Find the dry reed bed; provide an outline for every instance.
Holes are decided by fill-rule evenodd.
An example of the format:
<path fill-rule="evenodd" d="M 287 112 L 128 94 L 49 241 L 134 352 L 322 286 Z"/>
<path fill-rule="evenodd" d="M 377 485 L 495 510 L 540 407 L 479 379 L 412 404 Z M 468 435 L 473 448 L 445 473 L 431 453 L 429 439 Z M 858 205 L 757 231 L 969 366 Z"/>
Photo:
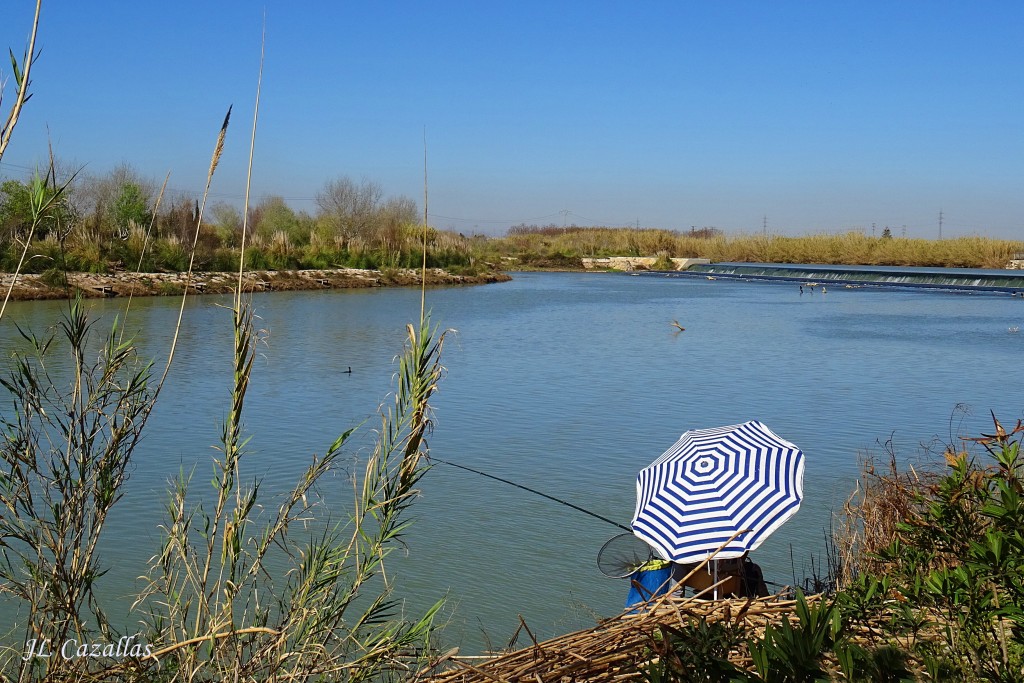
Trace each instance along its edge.
<path fill-rule="evenodd" d="M 908 463 L 906 471 L 900 469 L 896 455 L 887 443 L 887 458 L 865 456 L 861 463 L 861 475 L 854 491 L 844 504 L 842 514 L 837 517 L 839 525 L 833 538 L 839 567 L 836 578 L 840 586 L 850 586 L 857 575 L 885 576 L 891 567 L 877 558 L 896 536 L 898 525 L 922 513 L 922 496 L 926 499 L 927 492 L 937 486 L 941 476 L 932 463 L 920 462 L 917 468 Z"/>
<path fill-rule="evenodd" d="M 662 230 L 641 230 L 598 228 L 581 228 L 561 234 L 518 234 L 496 239 L 477 245 L 478 249 L 491 251 L 491 255 L 544 257 L 556 254 L 568 257 L 637 255 L 650 256 L 662 253 L 670 257 L 696 257 L 729 262 L 811 263 L 834 265 L 864 265 L 1005 268 L 1016 253 L 1024 252 L 1024 242 L 972 236 L 941 240 L 896 237 L 888 238 L 876 237 L 855 231 L 842 234 L 821 234 L 789 237 L 778 235 L 718 235 L 710 237 L 698 237 Z"/>
<path fill-rule="evenodd" d="M 725 623 L 737 626 L 753 641 L 763 637 L 767 626 L 779 627 L 784 618 L 796 624 L 796 601 L 777 595 L 761 599 L 731 599 L 707 600 L 690 597 L 667 596 L 656 602 L 646 611 L 634 614 L 626 613 L 603 621 L 592 628 L 538 642 L 523 621 L 521 626 L 534 641 L 531 646 L 477 663 L 470 658 L 459 658 L 452 650 L 435 661 L 432 671 L 443 667 L 444 671 L 419 680 L 431 683 L 517 683 L 521 681 L 544 683 L 586 681 L 590 683 L 613 683 L 644 680 L 639 668 L 655 657 L 650 648 L 654 635 L 664 626 L 684 629 L 696 622 Z M 886 609 L 869 623 L 849 624 L 845 635 L 848 642 L 863 646 L 894 645 L 907 649 L 917 642 L 942 642 L 943 616 L 929 610 L 927 625 L 912 636 L 901 638 L 883 635 L 882 623 L 892 616 Z M 753 661 L 746 646 L 729 652 L 728 660 L 742 669 L 753 671 Z M 819 594 L 804 597 L 809 606 L 819 606 L 824 597 Z M 826 668 L 836 672 L 839 667 L 826 656 Z M 898 596 L 889 602 L 895 609 L 899 602 Z"/>
<path fill-rule="evenodd" d="M 792 618 L 796 602 L 775 597 L 755 600 L 743 599 L 703 600 L 694 598 L 668 597 L 656 603 L 647 611 L 636 614 L 625 613 L 603 621 L 594 627 L 540 642 L 536 641 L 529 647 L 475 664 L 452 655 L 439 664 L 450 662 L 449 669 L 426 680 L 436 683 L 483 683 L 529 681 L 544 683 L 571 681 L 604 682 L 642 680 L 637 666 L 644 664 L 652 636 L 662 625 L 685 627 L 695 621 L 739 623 L 750 636 L 763 634 L 767 624 L 779 625 L 784 615 Z M 753 663 L 745 650 L 730 652 L 730 661 L 745 668 Z M 820 603 L 821 596 L 806 597 L 808 604 Z"/>

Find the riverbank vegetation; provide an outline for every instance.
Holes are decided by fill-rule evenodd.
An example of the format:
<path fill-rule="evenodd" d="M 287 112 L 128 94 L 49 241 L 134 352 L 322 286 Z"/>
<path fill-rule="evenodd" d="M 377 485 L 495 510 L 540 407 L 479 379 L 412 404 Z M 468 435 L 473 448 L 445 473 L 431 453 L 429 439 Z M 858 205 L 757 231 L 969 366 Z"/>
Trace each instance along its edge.
<path fill-rule="evenodd" d="M 973 236 L 936 240 L 895 236 L 887 230 L 877 237 L 858 231 L 797 236 L 754 234 L 727 234 L 713 228 L 678 231 L 624 228 L 533 226 L 512 226 L 504 236 L 468 236 L 429 227 L 427 239 L 427 267 L 443 268 L 456 275 L 475 275 L 496 270 L 581 269 L 585 257 L 640 256 L 706 258 L 716 262 L 812 263 L 817 264 L 986 268 L 1005 268 L 1015 254 L 1024 253 L 1024 242 Z M 57 163 L 45 178 L 7 179 L 0 183 L 0 271 L 13 272 L 19 258 L 23 239 L 32 223 L 32 197 L 41 193 L 51 206 L 36 227 L 35 246 L 22 271 L 40 274 L 64 269 L 77 272 L 108 273 L 137 269 L 142 272 L 183 272 L 189 253 L 189 232 L 197 217 L 198 199 L 184 194 L 165 198 L 156 182 L 145 178 L 127 164 L 99 176 L 61 172 Z M 197 271 L 231 271 L 238 261 L 242 224 L 250 225 L 245 266 L 251 270 L 355 268 L 380 270 L 417 267 L 422 261 L 422 231 L 415 201 L 405 196 L 386 197 L 380 185 L 341 176 L 326 182 L 316 196 L 317 210 L 312 214 L 292 209 L 281 197 L 265 197 L 243 217 L 242 211 L 224 202 L 211 207 L 194 254 Z"/>
<path fill-rule="evenodd" d="M 709 228 L 683 232 L 649 229 L 536 226 L 515 226 L 500 238 L 478 238 L 472 242 L 478 260 L 502 263 L 509 269 L 582 268 L 583 257 L 646 256 L 707 258 L 714 262 L 805 263 L 809 264 L 1005 268 L 1015 254 L 1024 253 L 1024 242 L 972 236 L 940 240 L 899 237 L 886 232 L 877 237 L 857 231 L 843 233 L 794 236 L 755 234 L 725 234 L 720 230 Z"/>
<path fill-rule="evenodd" d="M 100 176 L 61 172 L 57 162 L 44 178 L 8 179 L 0 183 L 0 271 L 14 271 L 24 239 L 33 223 L 32 197 L 42 192 L 53 204 L 37 224 L 33 251 L 22 271 L 41 274 L 50 270 L 102 273 L 137 269 L 142 272 L 184 272 L 191 256 L 191 241 L 199 210 L 198 198 L 185 195 L 163 197 L 158 185 L 125 164 Z M 318 210 L 314 215 L 291 209 L 281 197 L 266 197 L 243 216 L 242 211 L 226 203 L 212 206 L 195 249 L 195 270 L 228 272 L 237 268 L 243 223 L 247 224 L 246 268 L 252 270 L 281 270 L 347 268 L 374 269 L 419 267 L 423 257 L 422 225 L 417 218 L 415 202 L 406 197 L 385 198 L 379 185 L 368 181 L 356 183 L 343 176 L 328 182 L 317 196 Z M 427 233 L 427 267 L 446 269 L 456 274 L 474 274 L 485 267 L 474 262 L 468 239 L 454 233 L 431 229 Z M 64 188 L 59 197 L 51 198 L 57 188 Z"/>

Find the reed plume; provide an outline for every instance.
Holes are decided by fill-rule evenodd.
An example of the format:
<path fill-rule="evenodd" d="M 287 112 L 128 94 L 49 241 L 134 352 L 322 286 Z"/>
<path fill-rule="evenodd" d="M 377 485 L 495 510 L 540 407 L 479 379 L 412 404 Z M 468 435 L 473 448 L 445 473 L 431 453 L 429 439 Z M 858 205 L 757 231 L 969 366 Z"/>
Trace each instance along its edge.
<path fill-rule="evenodd" d="M 229 107 L 218 136 L 208 172 L 207 183 L 207 191 L 211 182 L 222 153 L 226 134 L 230 118 L 232 106 Z"/>

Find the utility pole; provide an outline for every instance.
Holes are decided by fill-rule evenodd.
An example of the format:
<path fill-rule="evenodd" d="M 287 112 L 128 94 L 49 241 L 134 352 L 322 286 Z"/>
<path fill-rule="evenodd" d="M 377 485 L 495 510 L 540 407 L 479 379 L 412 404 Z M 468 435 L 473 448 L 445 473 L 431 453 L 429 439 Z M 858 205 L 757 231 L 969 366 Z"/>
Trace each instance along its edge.
<path fill-rule="evenodd" d="M 938 239 L 942 241 L 942 229 L 944 216 L 943 215 L 943 211 L 940 209 L 938 220 Z"/>
<path fill-rule="evenodd" d="M 563 218 L 563 228 L 567 227 L 566 226 L 566 218 L 569 213 L 570 213 L 568 209 L 564 209 L 560 211 L 560 212 Z"/>
<path fill-rule="evenodd" d="M 763 232 L 766 237 L 767 234 L 767 217 L 768 216 L 764 215 L 763 220 Z"/>

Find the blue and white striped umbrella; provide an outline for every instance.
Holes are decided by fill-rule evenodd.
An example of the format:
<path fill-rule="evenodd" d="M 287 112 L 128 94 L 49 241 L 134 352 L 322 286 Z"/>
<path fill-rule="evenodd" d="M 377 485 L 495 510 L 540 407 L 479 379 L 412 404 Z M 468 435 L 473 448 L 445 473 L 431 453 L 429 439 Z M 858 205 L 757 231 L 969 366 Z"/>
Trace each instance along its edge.
<path fill-rule="evenodd" d="M 757 420 L 736 425 L 688 431 L 668 450 L 637 476 L 637 504 L 631 526 L 634 534 L 652 545 L 664 559 L 682 563 L 700 562 L 729 541 L 715 557 L 720 559 L 735 558 L 759 547 L 765 539 L 796 513 L 802 500 L 804 456 L 797 446 L 779 437 Z M 745 532 L 730 541 L 736 532 Z"/>

